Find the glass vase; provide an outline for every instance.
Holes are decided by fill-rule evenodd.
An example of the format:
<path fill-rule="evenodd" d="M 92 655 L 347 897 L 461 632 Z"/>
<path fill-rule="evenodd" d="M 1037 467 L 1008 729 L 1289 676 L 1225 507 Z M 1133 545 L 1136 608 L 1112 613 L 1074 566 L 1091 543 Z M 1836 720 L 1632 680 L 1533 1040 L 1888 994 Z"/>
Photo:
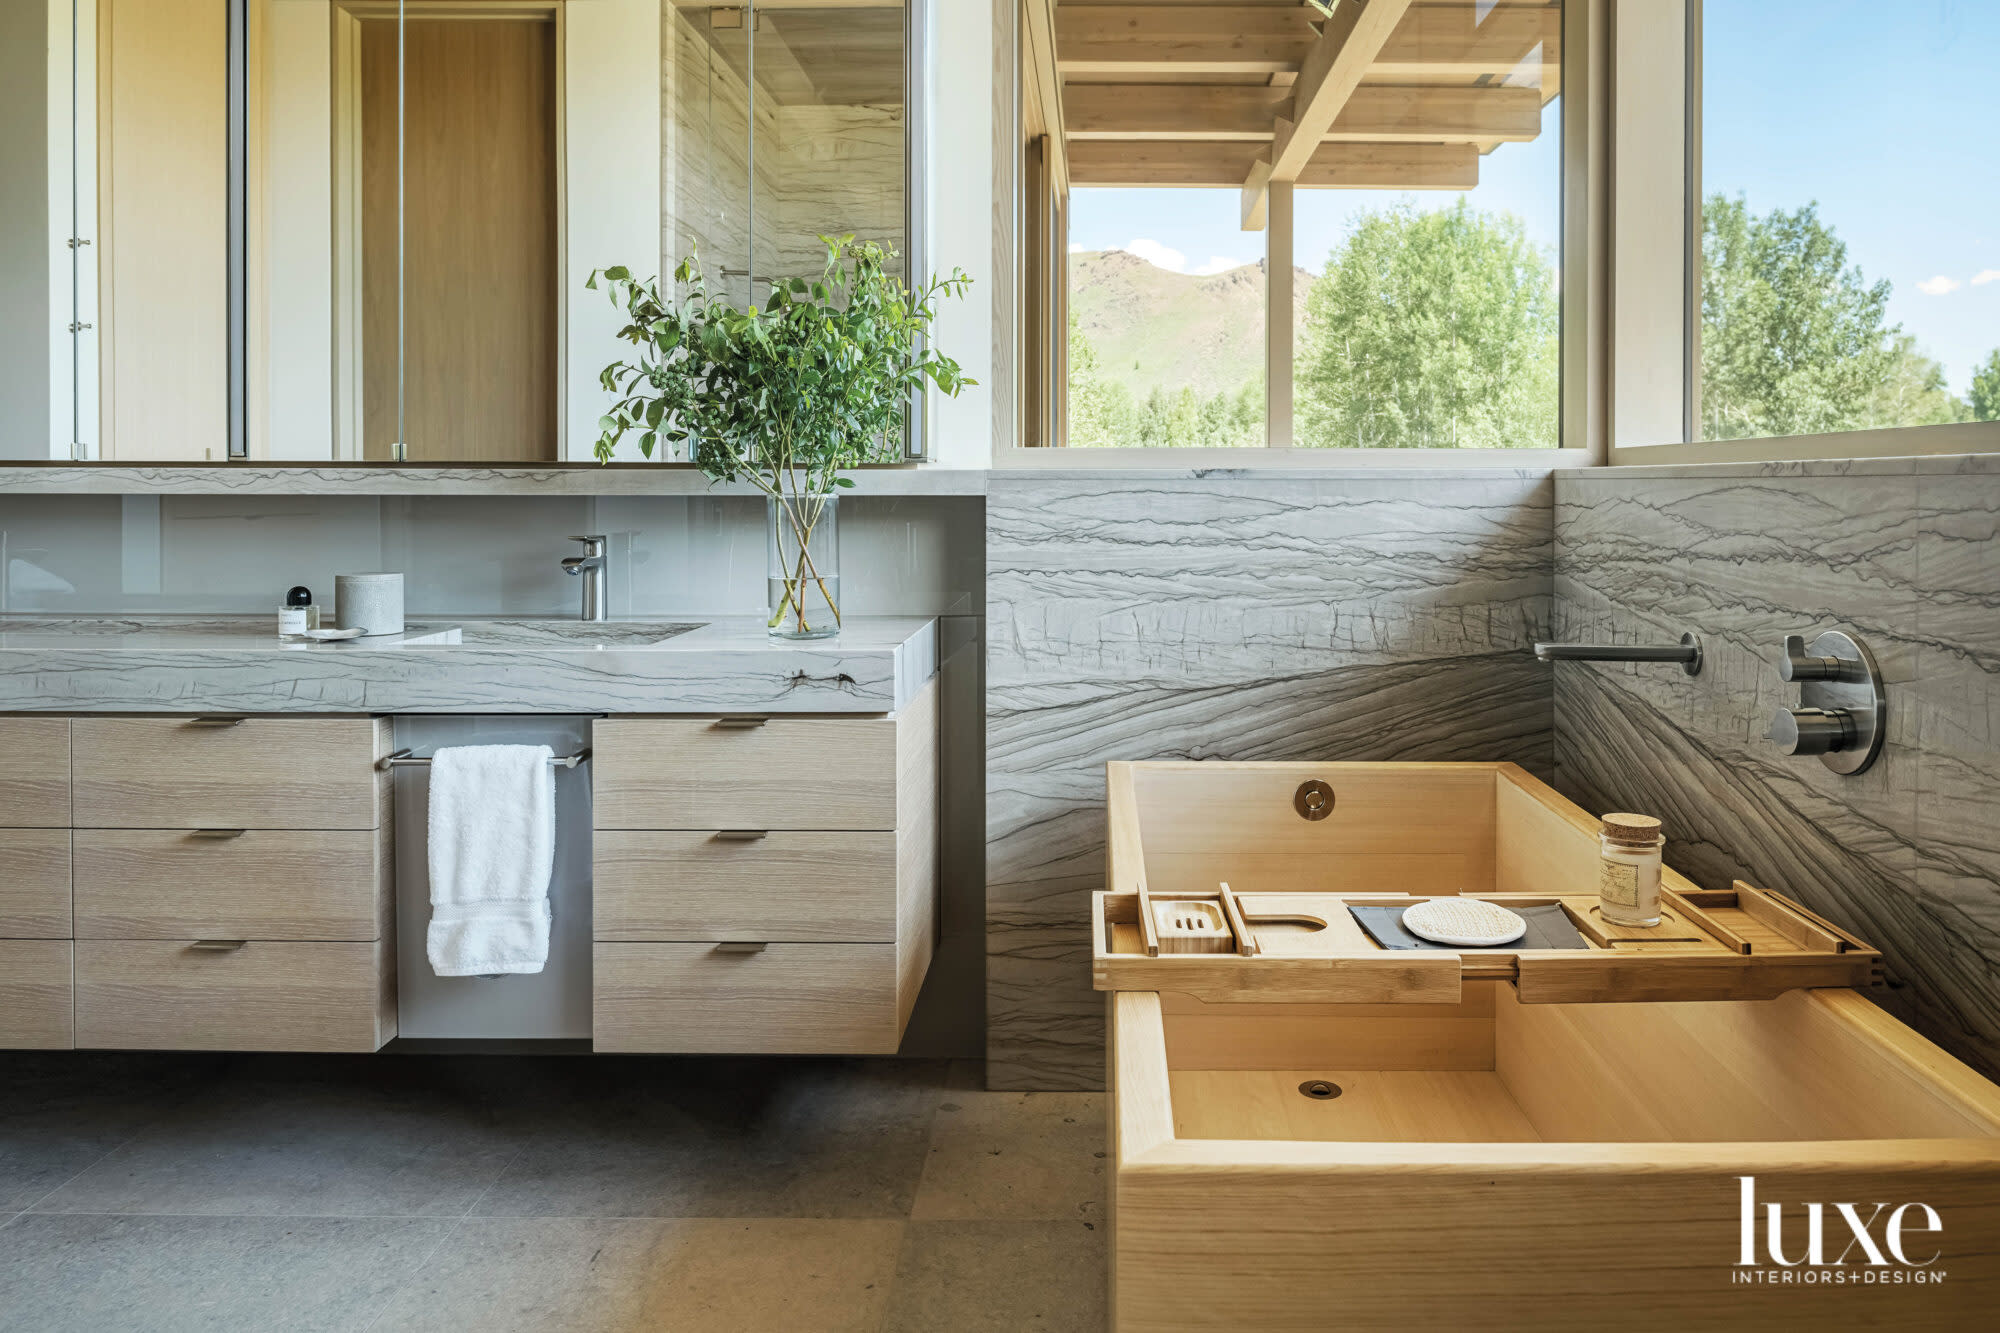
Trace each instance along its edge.
<path fill-rule="evenodd" d="M 833 494 L 819 495 L 788 495 L 767 500 L 769 519 L 767 593 L 769 634 L 776 639 L 817 639 L 835 636 L 840 630 L 838 500 Z"/>

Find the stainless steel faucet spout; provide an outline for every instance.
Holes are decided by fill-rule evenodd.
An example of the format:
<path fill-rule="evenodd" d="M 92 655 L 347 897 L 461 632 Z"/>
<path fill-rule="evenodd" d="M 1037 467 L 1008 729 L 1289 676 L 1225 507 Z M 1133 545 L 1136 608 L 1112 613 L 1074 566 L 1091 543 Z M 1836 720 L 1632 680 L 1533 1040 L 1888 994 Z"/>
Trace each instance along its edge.
<path fill-rule="evenodd" d="M 580 617 L 582 621 L 597 622 L 608 620 L 606 589 L 608 566 L 608 539 L 602 535 L 571 537 L 585 546 L 581 555 L 564 558 L 560 564 L 565 573 L 582 578 Z"/>
<path fill-rule="evenodd" d="M 1627 645 L 1537 642 L 1534 646 L 1535 658 L 1543 662 L 1566 661 L 1665 662 L 1680 664 L 1688 676 L 1699 675 L 1703 660 L 1702 644 L 1698 636 L 1690 632 L 1683 634 L 1678 645 Z"/>

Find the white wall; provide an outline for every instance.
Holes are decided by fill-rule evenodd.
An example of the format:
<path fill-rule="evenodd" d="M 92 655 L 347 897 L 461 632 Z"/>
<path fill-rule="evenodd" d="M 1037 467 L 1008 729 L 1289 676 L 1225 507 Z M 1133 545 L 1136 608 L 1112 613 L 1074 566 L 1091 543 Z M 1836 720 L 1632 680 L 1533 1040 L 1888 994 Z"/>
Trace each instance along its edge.
<path fill-rule="evenodd" d="M 249 261 L 263 272 L 262 326 L 266 334 L 261 355 L 253 335 L 249 364 L 263 387 L 262 414 L 251 424 L 251 455 L 283 460 L 324 460 L 333 458 L 332 131 L 330 21 L 326 0 L 269 0 L 263 16 L 262 76 L 255 91 L 253 115 L 261 117 L 265 217 Z"/>
<path fill-rule="evenodd" d="M 564 246 L 560 295 L 567 314 L 563 332 L 564 458 L 577 462 L 591 459 L 608 398 L 597 382 L 602 368 L 635 350 L 614 336 L 624 322 L 601 292 L 586 291 L 584 284 L 593 269 L 625 263 L 637 274 L 652 273 L 661 261 L 661 9 L 666 0 L 571 0 L 566 8 L 564 39 Z M 620 450 L 620 458 L 639 459 L 635 445 Z"/>
<path fill-rule="evenodd" d="M 1009 0 L 934 0 L 929 166 L 930 266 L 941 274 L 960 267 L 975 280 L 966 298 L 941 305 L 934 344 L 980 383 L 953 399 L 939 397 L 932 418 L 931 458 L 936 464 L 956 468 L 986 468 L 992 463 L 995 394 L 992 325 L 997 300 L 993 236 L 995 222 L 994 173 L 994 4 Z"/>

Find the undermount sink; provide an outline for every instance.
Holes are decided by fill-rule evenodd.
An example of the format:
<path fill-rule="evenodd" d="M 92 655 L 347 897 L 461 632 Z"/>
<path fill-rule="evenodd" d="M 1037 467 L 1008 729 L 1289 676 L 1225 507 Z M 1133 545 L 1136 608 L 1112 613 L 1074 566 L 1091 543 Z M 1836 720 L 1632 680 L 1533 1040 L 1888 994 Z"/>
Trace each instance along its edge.
<path fill-rule="evenodd" d="M 0 616 L 0 647 L 24 650 L 70 650 L 87 647 L 134 651 L 232 651 L 263 648 L 323 652 L 390 651 L 425 648 L 517 649 L 522 651 L 636 649 L 655 647 L 703 626 L 699 623 L 661 620 L 586 621 L 558 619 L 489 619 L 430 616 L 411 619 L 401 634 L 315 642 L 282 642 L 276 635 L 275 617 L 213 616 Z"/>
<path fill-rule="evenodd" d="M 701 623 L 657 621 L 466 620 L 442 628 L 440 633 L 409 639 L 403 646 L 414 648 L 451 647 L 546 649 L 641 648 L 657 645 L 701 627 Z M 422 627 L 411 625 L 413 634 Z"/>

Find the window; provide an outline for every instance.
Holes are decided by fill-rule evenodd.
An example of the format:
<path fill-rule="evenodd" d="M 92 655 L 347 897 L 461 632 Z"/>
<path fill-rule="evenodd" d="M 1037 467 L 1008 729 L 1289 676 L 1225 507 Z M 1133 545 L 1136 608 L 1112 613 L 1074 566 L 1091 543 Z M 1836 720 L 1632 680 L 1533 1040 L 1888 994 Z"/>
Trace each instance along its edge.
<path fill-rule="evenodd" d="M 1478 154 L 1473 144 L 1453 145 L 1468 188 L 1391 191 L 1298 191 L 1294 197 L 1293 233 L 1297 288 L 1294 375 L 1294 444 L 1322 448 L 1555 448 L 1560 440 L 1561 137 L 1559 104 L 1545 99 L 1540 66 L 1531 64 L 1495 86 L 1428 92 L 1433 128 L 1448 114 L 1464 117 L 1464 130 L 1497 136 L 1493 148 Z"/>
<path fill-rule="evenodd" d="M 1700 274 L 1690 417 L 1695 441 L 1733 440 L 2000 419 L 2000 179 L 1993 156 L 1993 126 L 2000 123 L 2000 87 L 1990 67 L 2000 43 L 2000 6 L 1980 0 L 1943 0 L 1887 6 L 1855 0 L 1703 0 L 1698 10 L 1698 223 Z"/>
<path fill-rule="evenodd" d="M 1072 447 L 1244 447 L 1265 445 L 1266 284 L 1263 233 L 1241 231 L 1238 191 L 1077 188 L 1071 193 L 1068 250 L 1068 444 Z"/>
<path fill-rule="evenodd" d="M 1260 0 L 1228 5 L 1055 4 L 1025 0 L 1023 43 L 1024 132 L 1054 157 L 1028 188 L 1049 191 L 1062 224 L 1060 297 L 1037 299 L 1042 269 L 1028 263 L 1029 309 L 1045 345 L 1023 349 L 1027 365 L 1054 364 L 1061 388 L 1027 418 L 1052 422 L 1038 442 L 1083 447 L 1296 447 L 1320 449 L 1543 449 L 1561 444 L 1563 162 L 1561 97 L 1562 0 L 1326 0 Z M 1024 219 L 1050 215 L 1046 198 L 1023 207 Z"/>

